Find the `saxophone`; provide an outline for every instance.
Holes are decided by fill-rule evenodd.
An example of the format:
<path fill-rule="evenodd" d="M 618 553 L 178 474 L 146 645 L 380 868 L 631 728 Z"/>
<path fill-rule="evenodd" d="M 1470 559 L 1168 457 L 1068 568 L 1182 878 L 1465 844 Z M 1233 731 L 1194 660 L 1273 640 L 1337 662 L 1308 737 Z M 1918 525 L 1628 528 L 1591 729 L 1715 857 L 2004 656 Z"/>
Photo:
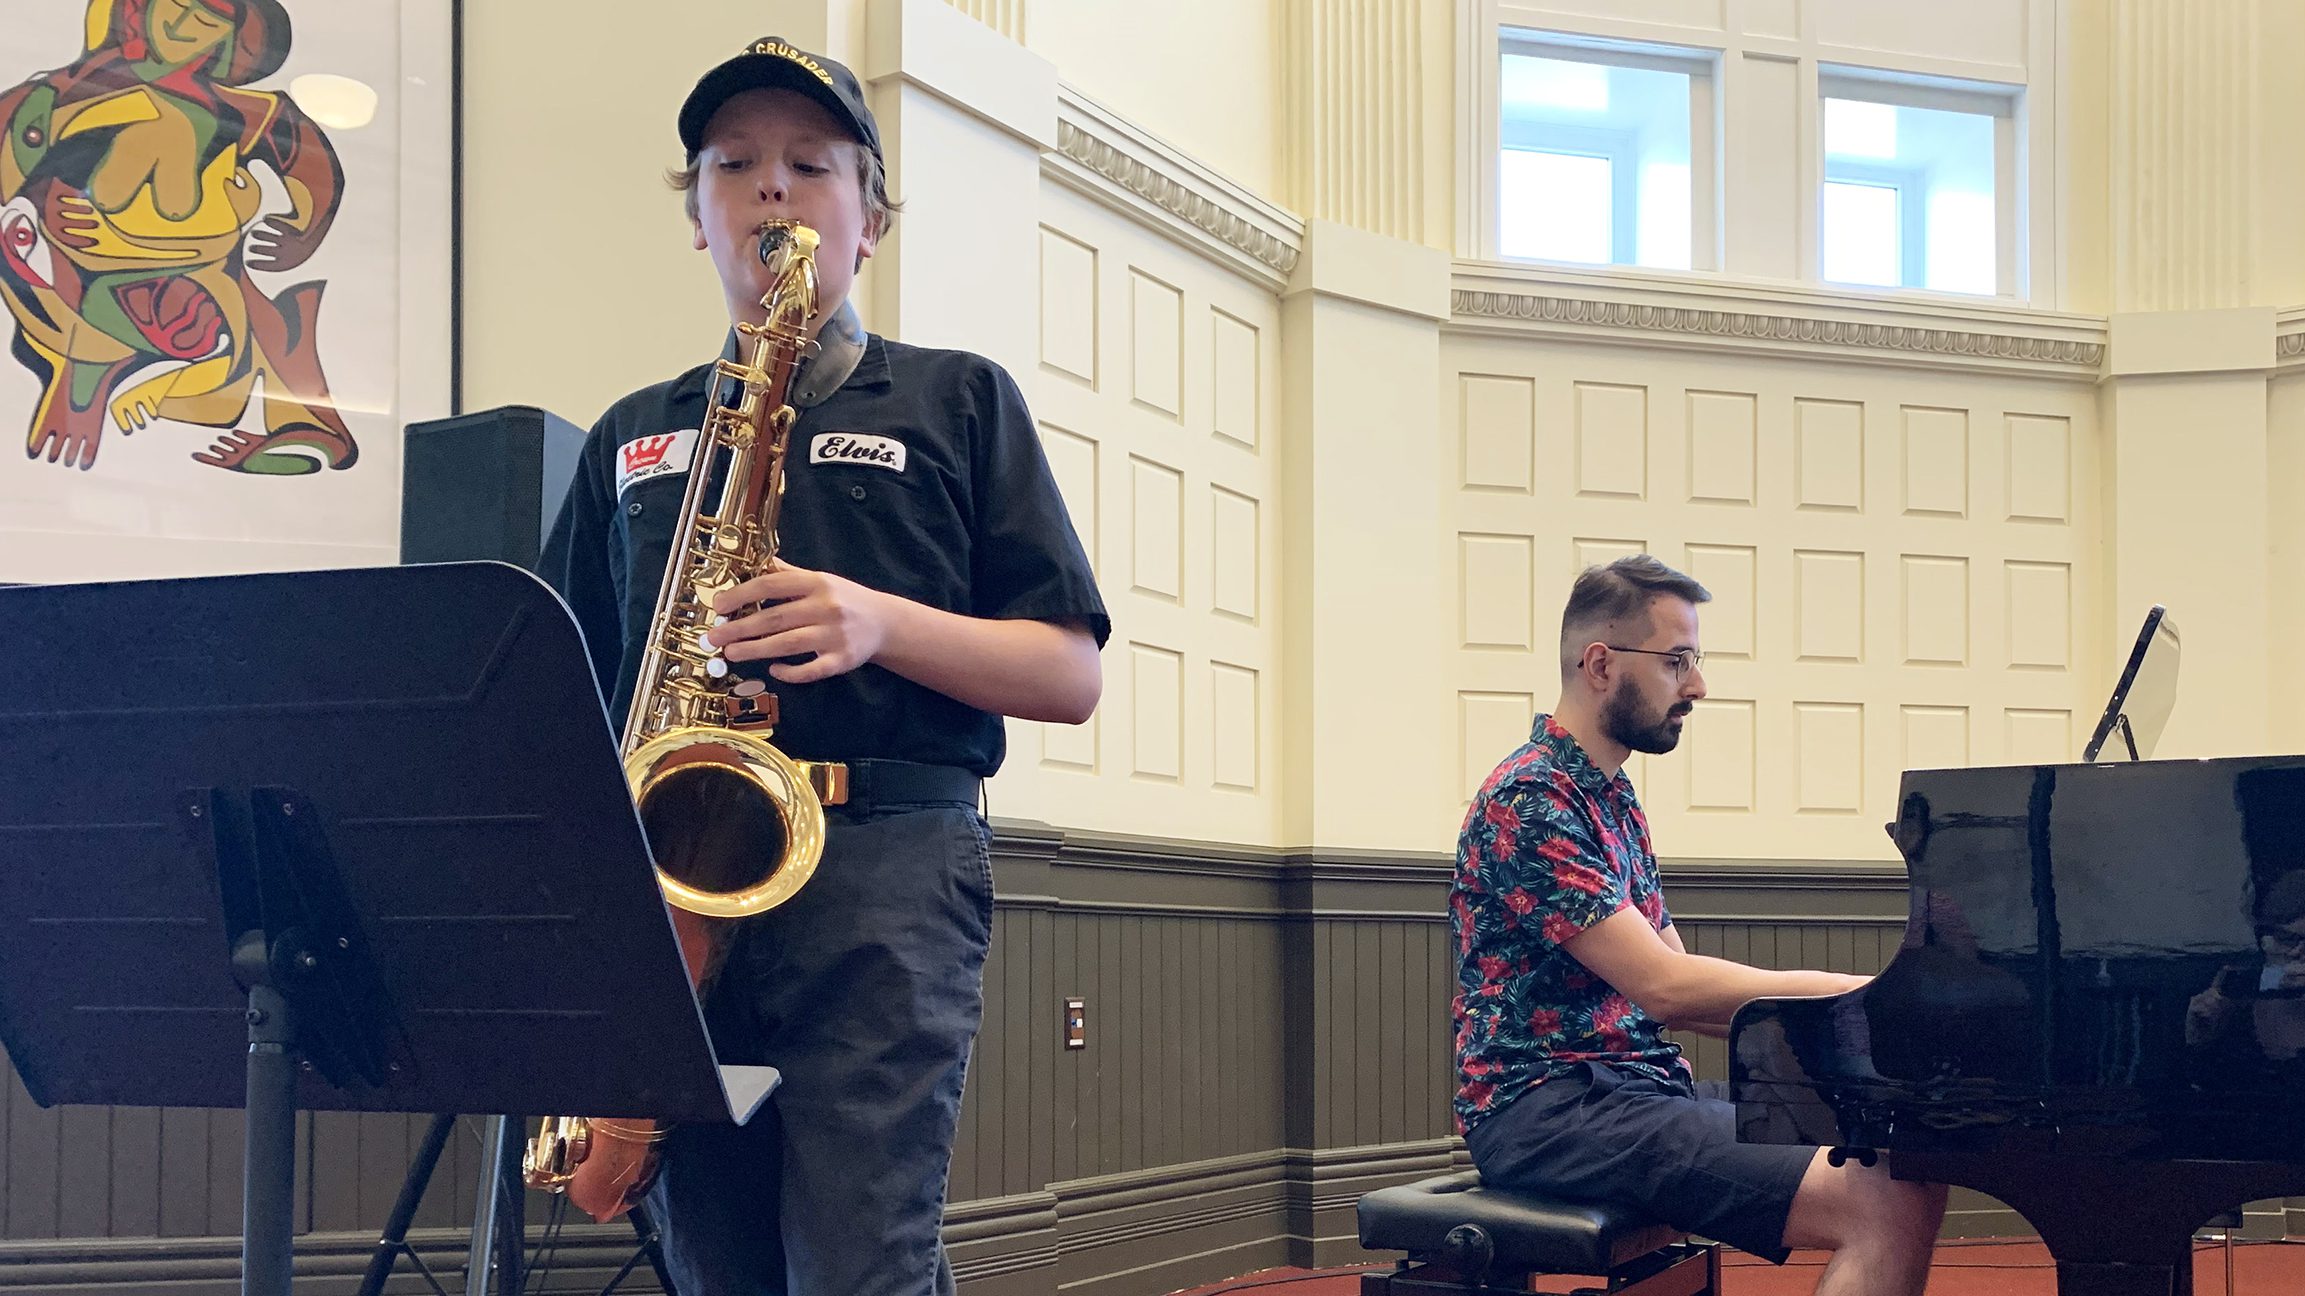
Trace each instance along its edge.
<path fill-rule="evenodd" d="M 701 637 L 721 621 L 711 606 L 715 596 L 774 568 L 787 443 L 797 412 L 786 397 L 801 363 L 814 346 L 807 328 L 817 309 L 816 232 L 792 221 L 772 220 L 761 226 L 757 252 L 771 276 L 763 324 L 737 323 L 744 359 L 719 361 L 621 743 L 625 772 L 656 861 L 657 880 L 669 904 L 708 918 L 735 919 L 768 911 L 790 899 L 811 878 L 823 850 L 825 805 L 846 801 L 846 767 L 794 760 L 767 742 L 779 715 L 776 696 L 759 680 L 733 678 L 726 660 Z M 524 1154 L 524 1178 L 529 1187 L 563 1192 L 596 1132 L 616 1128 L 581 1117 L 547 1117 Z M 690 958 L 692 977 L 701 977 L 710 961 Z M 627 1192 L 628 1201 L 647 1187 L 646 1172 Z"/>

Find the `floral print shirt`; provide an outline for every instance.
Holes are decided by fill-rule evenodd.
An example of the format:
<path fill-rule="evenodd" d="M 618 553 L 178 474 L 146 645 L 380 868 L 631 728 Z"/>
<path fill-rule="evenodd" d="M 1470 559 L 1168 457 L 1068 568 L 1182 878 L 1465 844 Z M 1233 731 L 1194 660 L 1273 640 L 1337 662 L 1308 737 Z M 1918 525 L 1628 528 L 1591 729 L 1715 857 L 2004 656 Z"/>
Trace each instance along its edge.
<path fill-rule="evenodd" d="M 1604 776 L 1575 739 L 1546 715 L 1539 715 L 1529 740 L 1495 769 L 1473 799 L 1460 836 L 1450 907 L 1458 957 L 1458 987 L 1451 1003 L 1459 1084 L 1453 1111 L 1463 1133 L 1543 1081 L 1585 1062 L 1605 1063 L 1676 1084 L 1690 1077 L 1679 1046 L 1663 1038 L 1663 1026 L 1563 949 L 1570 939 L 1625 908 L 1636 908 L 1659 932 L 1669 926 L 1647 823 L 1627 775 Z"/>

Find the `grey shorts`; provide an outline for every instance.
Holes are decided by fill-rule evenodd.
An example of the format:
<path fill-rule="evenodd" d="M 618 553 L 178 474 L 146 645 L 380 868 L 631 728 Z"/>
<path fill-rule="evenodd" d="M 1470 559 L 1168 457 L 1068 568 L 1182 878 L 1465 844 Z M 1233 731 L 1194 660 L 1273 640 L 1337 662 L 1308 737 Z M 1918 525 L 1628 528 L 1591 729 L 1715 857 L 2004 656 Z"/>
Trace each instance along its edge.
<path fill-rule="evenodd" d="M 1733 1104 L 1700 1096 L 1687 1084 L 1670 1084 L 1611 1066 L 1583 1062 L 1577 1069 L 1542 1082 L 1475 1127 L 1466 1140 L 1485 1185 L 1581 1200 L 1619 1203 L 1639 1209 L 1672 1226 L 1782 1264 L 1788 1254 L 1782 1240 L 1795 1192 L 1815 1156 L 1814 1148 L 1737 1142 Z"/>

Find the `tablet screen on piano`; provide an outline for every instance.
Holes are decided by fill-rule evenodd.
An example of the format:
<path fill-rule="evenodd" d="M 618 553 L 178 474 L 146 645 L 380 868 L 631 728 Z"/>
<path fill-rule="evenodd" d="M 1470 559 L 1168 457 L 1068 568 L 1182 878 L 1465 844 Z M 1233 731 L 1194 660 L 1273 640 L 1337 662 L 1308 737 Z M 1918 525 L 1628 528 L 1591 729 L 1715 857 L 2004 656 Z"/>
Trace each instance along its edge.
<path fill-rule="evenodd" d="M 2174 620 L 2157 604 L 2147 614 L 2102 717 L 2082 756 L 2083 763 L 2149 759 L 2172 711 L 2176 689 L 2180 642 Z"/>

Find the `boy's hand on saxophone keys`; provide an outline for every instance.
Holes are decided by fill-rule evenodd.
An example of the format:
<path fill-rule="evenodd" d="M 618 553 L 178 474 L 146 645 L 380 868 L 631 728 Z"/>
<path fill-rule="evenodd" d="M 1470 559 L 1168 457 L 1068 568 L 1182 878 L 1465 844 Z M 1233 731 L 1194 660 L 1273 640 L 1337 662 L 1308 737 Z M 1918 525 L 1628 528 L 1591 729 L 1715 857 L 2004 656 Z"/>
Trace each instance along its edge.
<path fill-rule="evenodd" d="M 718 648 L 729 662 L 770 659 L 769 673 L 780 682 L 800 684 L 841 675 L 871 661 L 886 642 L 895 598 L 836 575 L 779 564 L 776 570 L 737 585 L 713 599 L 714 612 L 729 619 L 706 632 L 704 641 Z M 782 660 L 814 654 L 804 661 Z"/>

